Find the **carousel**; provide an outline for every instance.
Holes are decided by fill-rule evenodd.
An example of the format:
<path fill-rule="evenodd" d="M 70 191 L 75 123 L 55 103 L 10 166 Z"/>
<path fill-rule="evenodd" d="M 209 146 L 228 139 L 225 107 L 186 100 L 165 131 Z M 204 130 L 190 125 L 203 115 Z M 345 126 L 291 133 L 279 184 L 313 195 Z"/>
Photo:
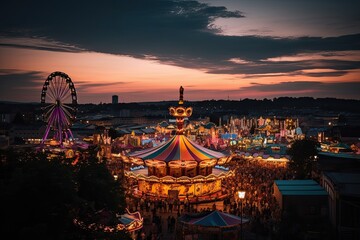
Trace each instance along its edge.
<path fill-rule="evenodd" d="M 196 199 L 196 201 L 215 199 L 220 199 L 226 195 L 225 190 L 222 185 L 222 180 L 234 175 L 234 171 L 224 166 L 231 160 L 232 156 L 225 156 L 224 154 L 208 149 L 197 144 L 186 137 L 183 130 L 184 120 L 192 115 L 192 107 L 184 107 L 183 94 L 184 89 L 181 86 L 178 106 L 169 108 L 170 115 L 176 118 L 177 128 L 176 135 L 167 141 L 155 147 L 131 153 L 127 156 L 121 156 L 125 166 L 124 174 L 128 178 L 136 180 L 133 195 L 141 197 L 145 195 L 157 198 L 169 198 L 173 197 L 182 200 L 186 199 L 190 201 Z"/>

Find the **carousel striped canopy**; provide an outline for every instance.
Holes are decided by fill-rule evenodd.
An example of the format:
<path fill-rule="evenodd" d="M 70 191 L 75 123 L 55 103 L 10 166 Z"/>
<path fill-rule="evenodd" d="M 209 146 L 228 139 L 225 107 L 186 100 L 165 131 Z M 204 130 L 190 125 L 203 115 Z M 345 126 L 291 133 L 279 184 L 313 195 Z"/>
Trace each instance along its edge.
<path fill-rule="evenodd" d="M 137 157 L 145 160 L 149 159 L 153 159 L 162 160 L 168 162 L 175 160 L 194 160 L 199 162 L 206 159 L 218 158 L 225 157 L 222 153 L 211 150 L 201 146 L 193 142 L 189 139 L 183 135 L 176 135 L 168 141 L 153 148 L 135 152 L 129 155 L 132 157 Z"/>

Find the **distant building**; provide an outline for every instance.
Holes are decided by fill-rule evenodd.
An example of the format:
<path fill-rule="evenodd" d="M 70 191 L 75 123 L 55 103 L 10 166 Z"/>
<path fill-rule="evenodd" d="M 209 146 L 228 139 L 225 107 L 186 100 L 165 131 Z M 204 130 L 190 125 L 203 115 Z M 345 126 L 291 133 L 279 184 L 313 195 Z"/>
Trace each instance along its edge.
<path fill-rule="evenodd" d="M 324 172 L 322 179 L 322 184 L 329 195 L 329 213 L 330 221 L 337 233 L 336 239 L 350 239 L 348 240 L 356 239 L 360 239 L 360 176 L 359 172 L 350 173 L 344 172 Z"/>
<path fill-rule="evenodd" d="M 9 147 L 9 141 L 10 143 L 9 138 L 9 137 L 4 135 L 0 135 L 0 149 L 5 149 Z"/>
<path fill-rule="evenodd" d="M 15 116 L 15 113 L 0 113 L 0 122 L 5 123 L 10 123 L 14 120 Z"/>
<path fill-rule="evenodd" d="M 17 141 L 21 139 L 23 141 L 28 144 L 33 144 L 40 143 L 44 134 L 46 126 L 42 124 L 30 124 L 32 125 L 26 124 L 28 125 L 13 125 L 9 132 L 9 138 L 10 144 L 12 144 Z"/>
<path fill-rule="evenodd" d="M 118 95 L 113 95 L 112 98 L 112 104 L 118 104 Z"/>

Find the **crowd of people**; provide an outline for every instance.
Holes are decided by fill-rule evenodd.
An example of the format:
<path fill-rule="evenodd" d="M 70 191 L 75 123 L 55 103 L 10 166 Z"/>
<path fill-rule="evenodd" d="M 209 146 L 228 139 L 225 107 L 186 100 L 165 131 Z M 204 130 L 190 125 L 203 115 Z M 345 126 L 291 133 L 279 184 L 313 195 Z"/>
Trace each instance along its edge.
<path fill-rule="evenodd" d="M 249 159 L 237 158 L 233 160 L 235 164 L 236 177 L 228 179 L 223 182 L 227 186 L 232 198 L 227 199 L 224 203 L 224 211 L 237 215 L 241 215 L 241 205 L 243 215 L 250 219 L 250 224 L 253 231 L 264 235 L 275 234 L 278 230 L 281 218 L 281 212 L 278 204 L 273 194 L 273 185 L 275 180 L 293 179 L 294 176 L 284 162 L 273 162 L 254 159 Z M 241 191 L 245 191 L 245 198 L 241 201 L 237 198 L 237 192 L 241 190 Z"/>
<path fill-rule="evenodd" d="M 293 179 L 294 176 L 288 168 L 286 163 L 282 162 L 273 162 L 256 159 L 246 159 L 239 157 L 232 160 L 232 167 L 236 172 L 235 177 L 224 179 L 222 183 L 230 197 L 225 200 L 222 208 L 218 209 L 219 210 L 240 216 L 242 207 L 242 212 L 244 217 L 250 219 L 250 226 L 252 231 L 266 236 L 277 232 L 281 218 L 281 214 L 280 209 L 273 194 L 273 185 L 275 180 Z M 184 213 L 204 211 L 216 208 L 215 204 L 209 208 L 200 208 L 195 204 L 181 202 L 174 199 L 165 199 L 151 200 L 144 197 L 142 198 L 128 198 L 128 205 L 135 211 L 139 211 L 146 214 L 150 214 L 156 227 L 155 232 L 159 232 L 163 231 L 159 225 L 166 224 L 166 220 L 155 220 L 163 214 L 169 214 L 170 220 L 172 215 L 179 216 Z M 174 220 L 167 221 L 167 231 L 174 231 L 176 217 Z M 239 190 L 247 192 L 244 199 L 241 203 L 236 195 Z"/>

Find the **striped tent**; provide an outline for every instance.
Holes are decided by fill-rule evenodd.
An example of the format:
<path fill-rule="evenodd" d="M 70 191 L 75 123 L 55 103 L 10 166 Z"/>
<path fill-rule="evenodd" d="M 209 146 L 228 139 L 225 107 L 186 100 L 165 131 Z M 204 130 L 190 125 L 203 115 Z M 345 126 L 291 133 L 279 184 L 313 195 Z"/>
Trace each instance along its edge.
<path fill-rule="evenodd" d="M 168 141 L 157 146 L 153 148 L 135 152 L 129 155 L 132 157 L 136 157 L 140 158 L 144 160 L 151 159 L 164 160 L 162 161 L 169 162 L 175 160 L 194 160 L 199 162 L 206 159 L 219 158 L 226 156 L 221 153 L 208 149 L 197 144 L 192 141 L 183 135 L 176 135 Z"/>

